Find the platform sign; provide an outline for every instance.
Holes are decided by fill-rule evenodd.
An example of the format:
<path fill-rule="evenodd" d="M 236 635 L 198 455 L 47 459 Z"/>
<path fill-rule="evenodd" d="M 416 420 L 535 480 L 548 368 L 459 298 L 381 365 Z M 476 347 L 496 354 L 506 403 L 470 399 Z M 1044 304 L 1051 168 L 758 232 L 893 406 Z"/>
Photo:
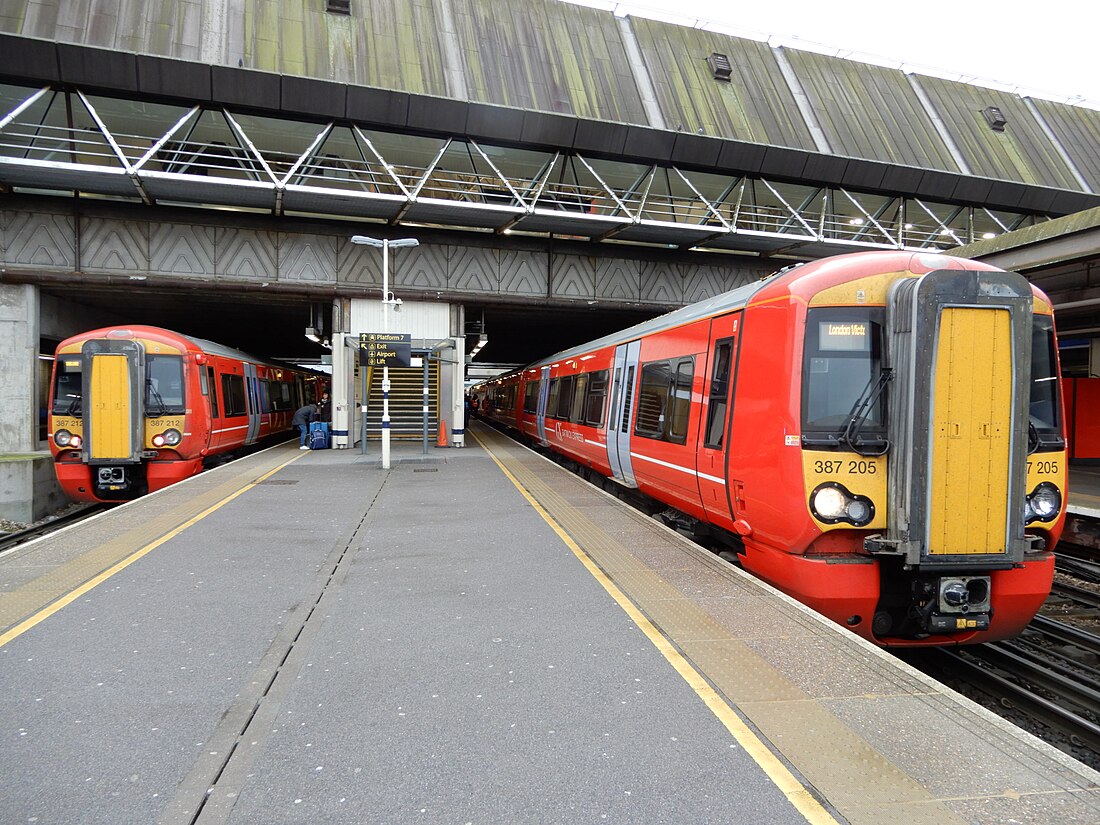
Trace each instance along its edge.
<path fill-rule="evenodd" d="M 361 363 L 366 366 L 410 367 L 411 361 L 411 334 L 381 333 L 361 333 L 359 337 L 359 346 L 361 354 Z"/>

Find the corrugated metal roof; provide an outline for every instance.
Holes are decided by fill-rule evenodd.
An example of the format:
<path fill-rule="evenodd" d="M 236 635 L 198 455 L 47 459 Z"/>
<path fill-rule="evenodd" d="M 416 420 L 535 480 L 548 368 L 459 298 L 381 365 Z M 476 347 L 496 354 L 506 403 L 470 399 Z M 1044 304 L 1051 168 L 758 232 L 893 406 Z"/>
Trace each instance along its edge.
<path fill-rule="evenodd" d="M 668 128 L 694 133 L 701 128 L 706 135 L 811 150 L 816 147 L 771 49 L 765 43 L 633 17 L 631 22 Z M 715 52 L 727 55 L 732 66 L 731 83 L 714 80 L 706 58 Z"/>
<path fill-rule="evenodd" d="M 815 168 L 843 169 L 848 158 L 861 158 L 909 168 L 954 172 L 956 167 L 932 120 L 941 121 L 974 176 L 1077 192 L 1083 188 L 1023 100 L 1012 94 L 929 77 L 916 77 L 935 108 L 934 118 L 925 112 L 902 72 L 788 49 L 783 50 L 837 161 L 815 143 L 812 125 L 805 120 L 774 49 L 765 43 L 636 17 L 619 19 L 609 12 L 548 0 L 353 0 L 350 15 L 326 13 L 323 0 L 22 0 L 6 0 L 0 8 L 0 32 L 48 40 L 269 72 L 289 78 L 310 77 L 434 98 L 455 98 L 525 110 L 559 113 L 604 123 L 661 126 L 648 120 L 638 77 L 650 80 L 665 127 L 692 136 L 701 131 L 706 136 L 821 153 Z M 1051 128 L 1093 190 L 1100 192 L 1099 113 L 1037 100 Z M 715 80 L 706 61 L 713 51 L 727 55 L 732 65 L 731 83 Z M 1005 132 L 992 132 L 980 113 L 988 105 L 998 106 L 1009 120 Z M 712 163 L 719 150 L 708 145 L 691 162 Z M 643 65 L 631 64 L 628 47 L 637 40 Z M 645 136 L 649 144 L 665 146 L 661 137 Z M 134 71 L 115 60 L 121 74 Z"/>
<path fill-rule="evenodd" d="M 568 5 L 552 0 L 528 0 L 522 4 L 502 3 L 497 0 L 450 0 L 466 70 L 466 81 L 470 98 L 477 101 L 621 122 L 646 124 L 644 109 L 626 57 L 622 39 L 613 16 L 590 9 Z"/>
<path fill-rule="evenodd" d="M 1094 192 L 1100 192 L 1100 117 L 1100 111 L 1037 99 L 1031 99 L 1049 127 L 1072 159 L 1076 168 Z"/>
<path fill-rule="evenodd" d="M 1068 189 L 1081 189 L 1071 172 L 1034 117 L 1020 98 L 1012 94 L 938 78 L 918 76 L 917 80 L 933 102 L 953 140 L 969 166 L 972 173 L 976 175 Z M 1000 109 L 1008 122 L 1003 132 L 993 131 L 981 111 L 990 106 Z"/>
<path fill-rule="evenodd" d="M 902 71 L 796 50 L 784 49 L 835 153 L 856 157 L 870 158 L 908 165 L 952 171 L 959 171 L 948 150 Z"/>

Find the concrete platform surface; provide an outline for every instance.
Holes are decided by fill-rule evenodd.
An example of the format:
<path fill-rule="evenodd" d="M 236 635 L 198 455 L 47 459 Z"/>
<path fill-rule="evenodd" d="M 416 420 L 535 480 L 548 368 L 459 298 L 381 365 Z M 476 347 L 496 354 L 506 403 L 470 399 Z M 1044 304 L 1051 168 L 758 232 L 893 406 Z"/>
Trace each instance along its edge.
<path fill-rule="evenodd" d="M 1100 775 L 990 714 L 568 473 L 475 424 L 465 450 L 395 444 L 393 468 L 381 470 L 378 454 L 275 448 L 210 472 L 0 557 L 0 813 L 1 822 L 300 823 L 510 822 L 749 823 L 1094 823 L 1100 820 Z"/>

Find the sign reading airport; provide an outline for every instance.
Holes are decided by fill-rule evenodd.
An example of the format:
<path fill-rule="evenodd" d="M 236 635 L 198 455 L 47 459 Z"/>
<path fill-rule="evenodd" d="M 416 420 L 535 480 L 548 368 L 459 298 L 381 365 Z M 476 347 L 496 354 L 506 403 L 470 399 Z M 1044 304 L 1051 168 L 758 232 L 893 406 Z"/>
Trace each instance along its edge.
<path fill-rule="evenodd" d="M 409 366 L 411 359 L 412 334 L 397 332 L 361 332 L 359 336 L 359 347 L 363 366 Z"/>
<path fill-rule="evenodd" d="M 359 346 L 361 353 L 361 362 L 364 366 L 409 367 L 411 363 L 411 334 L 377 333 L 361 333 L 359 337 Z"/>

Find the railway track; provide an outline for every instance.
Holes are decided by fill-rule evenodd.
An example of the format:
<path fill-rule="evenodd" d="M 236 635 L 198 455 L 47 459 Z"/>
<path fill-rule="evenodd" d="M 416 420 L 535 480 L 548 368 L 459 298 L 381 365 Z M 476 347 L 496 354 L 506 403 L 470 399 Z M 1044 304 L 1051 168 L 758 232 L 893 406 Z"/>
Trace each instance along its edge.
<path fill-rule="evenodd" d="M 1100 584 L 1100 552 L 1093 548 L 1064 542 L 1059 542 L 1056 549 L 1056 570 L 1085 581 Z"/>
<path fill-rule="evenodd" d="M 985 694 L 1014 721 L 1042 738 L 1094 767 L 1100 766 L 1100 637 L 1067 624 L 1038 616 L 1021 637 L 1011 641 L 994 642 L 963 649 L 936 651 L 941 660 L 937 665 L 949 679 L 964 680 L 968 686 Z"/>
<path fill-rule="evenodd" d="M 110 505 L 100 504 L 89 504 L 72 508 L 59 515 L 35 524 L 22 530 L 6 533 L 0 533 L 0 554 L 26 543 L 34 539 L 88 518 L 107 509 Z"/>
<path fill-rule="evenodd" d="M 1089 579 L 1074 579 L 1068 572 L 1077 568 L 1060 557 L 1051 596 L 1041 613 L 1017 639 L 950 650 L 923 651 L 908 660 L 918 668 L 1090 766 L 1100 769 L 1100 594 Z"/>

